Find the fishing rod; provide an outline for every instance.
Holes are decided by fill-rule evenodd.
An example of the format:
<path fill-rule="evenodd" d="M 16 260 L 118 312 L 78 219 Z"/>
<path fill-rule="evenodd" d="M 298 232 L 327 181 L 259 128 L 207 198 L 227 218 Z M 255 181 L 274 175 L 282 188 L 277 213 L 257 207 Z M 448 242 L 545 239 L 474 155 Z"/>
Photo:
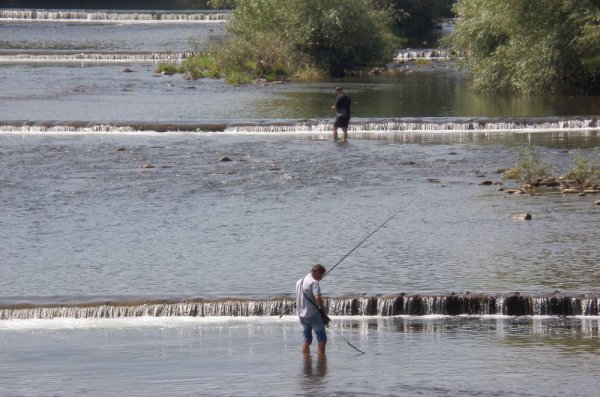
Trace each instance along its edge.
<path fill-rule="evenodd" d="M 404 209 L 402 207 L 397 211 L 384 222 L 377 227 L 377 228 L 364 238 L 357 244 L 347 253 L 331 268 L 325 273 L 321 279 L 323 278 L 342 262 L 357 249 L 373 235 L 383 227 L 390 221 L 398 214 Z M 288 313 L 292 309 L 289 307 L 280 314 L 279 318 Z M 348 343 L 350 342 L 345 341 Z M 359 349 L 354 348 L 357 350 Z"/>
<path fill-rule="evenodd" d="M 330 269 L 323 275 L 323 278 L 328 274 L 358 248 L 373 235 L 383 227 L 392 219 L 399 213 L 401 212 L 403 208 L 402 208 L 397 211 L 391 216 L 383 223 L 380 225 L 372 232 L 362 240 L 356 245 L 345 255 Z"/>
<path fill-rule="evenodd" d="M 330 270 L 325 273 L 321 279 L 331 272 L 336 267 L 341 263 L 357 249 L 373 235 L 383 227 L 390 221 L 399 213 L 401 212 L 403 208 L 401 208 L 392 215 L 368 235 L 364 238 L 357 244 L 336 263 Z M 339 333 L 337 333 L 333 328 L 333 332 L 337 334 L 341 338 L 352 348 L 358 352 L 362 354 L 366 354 L 365 352 L 359 349 L 350 342 L 349 340 Z M 279 318 L 288 313 L 292 306 L 290 306 L 280 314 Z"/>

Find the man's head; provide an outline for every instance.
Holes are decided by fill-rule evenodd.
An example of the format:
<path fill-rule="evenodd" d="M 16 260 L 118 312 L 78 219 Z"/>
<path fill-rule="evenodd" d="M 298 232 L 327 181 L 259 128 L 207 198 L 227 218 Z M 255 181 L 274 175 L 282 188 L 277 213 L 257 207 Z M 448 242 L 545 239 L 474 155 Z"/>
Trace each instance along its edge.
<path fill-rule="evenodd" d="M 326 273 L 326 269 L 320 264 L 316 264 L 312 267 L 311 272 L 312 276 L 317 280 L 321 280 L 325 274 Z"/>
<path fill-rule="evenodd" d="M 334 93 L 336 96 L 341 94 L 342 92 L 343 94 L 343 88 L 341 87 L 336 87 Z"/>

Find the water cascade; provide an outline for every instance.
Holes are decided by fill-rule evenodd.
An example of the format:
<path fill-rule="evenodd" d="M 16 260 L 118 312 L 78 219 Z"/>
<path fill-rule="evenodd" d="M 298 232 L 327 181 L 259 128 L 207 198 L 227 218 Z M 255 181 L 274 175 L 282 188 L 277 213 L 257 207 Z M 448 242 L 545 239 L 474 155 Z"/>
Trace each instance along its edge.
<path fill-rule="evenodd" d="M 157 52 L 141 53 L 117 53 L 87 52 L 55 52 L 49 53 L 41 51 L 15 52 L 0 52 L 0 64 L 4 63 L 8 64 L 23 63 L 34 63 L 53 64 L 57 63 L 114 64 L 149 63 L 180 63 L 194 54 L 190 52 L 180 53 L 161 53 Z"/>
<path fill-rule="evenodd" d="M 588 134 L 597 134 L 600 129 L 600 117 L 578 117 L 564 118 L 554 117 L 552 118 L 522 118 L 502 119 L 480 118 L 410 118 L 388 119 L 354 119 L 349 129 L 350 138 L 371 139 L 384 139 L 400 137 L 404 139 L 425 134 L 454 134 L 458 133 L 492 135 L 501 135 L 507 133 L 525 133 L 548 132 L 566 133 L 580 132 Z M 245 134 L 256 135 L 295 135 L 326 139 L 331 134 L 331 121 L 314 119 L 301 121 L 288 120 L 275 122 L 245 121 L 227 123 L 221 122 L 177 122 L 161 124 L 144 122 L 111 123 L 87 121 L 62 123 L 54 121 L 26 121 L 22 120 L 4 121 L 4 125 L 0 125 L 0 133 L 91 133 L 180 132 L 215 132 L 241 135 Z"/>
<path fill-rule="evenodd" d="M 387 316 L 408 315 L 413 316 L 436 315 L 452 316 L 463 315 L 548 316 L 599 316 L 600 296 L 564 296 L 557 293 L 546 296 L 529 296 L 518 293 L 507 295 L 470 294 L 469 293 L 429 296 L 418 295 L 360 296 L 328 297 L 325 300 L 329 316 Z M 178 301 L 123 301 L 76 304 L 16 304 L 0 305 L 0 320 L 72 318 L 125 318 L 149 316 L 154 317 L 220 317 L 277 316 L 285 311 L 294 316 L 295 301 L 288 297 L 275 297 L 267 299 L 224 298 L 220 299 L 189 299 Z"/>
<path fill-rule="evenodd" d="M 229 17 L 229 13 L 225 11 L 180 12 L 176 13 L 167 11 L 151 11 L 131 12 L 125 11 L 121 12 L 109 11 L 61 10 L 39 10 L 17 9 L 0 10 L 0 21 L 51 21 L 58 22 L 62 21 L 77 22 L 111 22 L 113 23 L 122 22 L 225 22 Z"/>
<path fill-rule="evenodd" d="M 395 58 L 396 61 L 423 60 L 444 60 L 448 59 L 453 55 L 449 49 L 440 48 L 426 49 L 413 49 L 407 48 L 399 50 L 399 51 Z"/>

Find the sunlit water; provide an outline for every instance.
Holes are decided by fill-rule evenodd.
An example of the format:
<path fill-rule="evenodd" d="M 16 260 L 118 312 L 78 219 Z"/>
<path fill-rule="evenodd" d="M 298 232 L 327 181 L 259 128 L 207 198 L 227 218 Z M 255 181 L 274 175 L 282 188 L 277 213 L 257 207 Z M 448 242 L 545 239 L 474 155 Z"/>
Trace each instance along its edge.
<path fill-rule="evenodd" d="M 483 117 L 509 121 L 521 117 L 579 119 L 597 114 L 597 99 L 571 97 L 513 99 L 478 96 L 469 91 L 462 72 L 408 73 L 392 77 L 260 86 L 231 87 L 218 80 L 187 81 L 181 76 L 155 76 L 153 62 L 126 62 L 134 73 L 123 73 L 124 66 L 64 64 L 56 61 L 4 63 L 0 68 L 0 304 L 49 304 L 158 299 L 291 296 L 294 284 L 316 261 L 330 267 L 395 212 L 399 214 L 343 261 L 321 284 L 326 295 L 435 294 L 467 293 L 548 295 L 557 290 L 566 295 L 598 295 L 598 196 L 564 196 L 549 190 L 538 197 L 509 195 L 480 181 L 502 182 L 498 170 L 515 164 L 514 144 L 533 143 L 556 169 L 566 169 L 575 153 L 590 154 L 600 142 L 596 128 L 549 131 L 437 131 L 414 132 L 388 131 L 381 136 L 352 131 L 348 145 L 333 145 L 325 128 L 308 134 L 292 127 L 303 120 L 328 125 L 333 86 L 343 84 L 354 98 L 355 124 L 382 123 L 384 118 L 417 118 L 421 122 Z M 300 355 L 301 330 L 293 316 L 255 317 L 147 317 L 120 319 L 81 318 L 0 320 L 0 394 L 8 396 L 142 395 L 237 396 L 321 395 L 532 396 L 593 396 L 598 386 L 598 316 L 541 317 L 464 316 L 334 317 L 326 361 Z M 190 38 L 199 32 L 200 44 L 211 40 L 216 24 L 125 24 L 0 22 L 0 38 L 4 52 L 135 51 L 190 51 Z M 263 127 L 222 130 L 222 125 L 255 124 Z M 514 218 L 528 211 L 534 216 L 528 223 Z M 264 133 L 281 122 L 289 127 Z M 93 132 L 84 127 L 106 124 Z M 232 162 L 218 161 L 225 154 Z M 359 354 L 347 341 L 366 353 Z"/>

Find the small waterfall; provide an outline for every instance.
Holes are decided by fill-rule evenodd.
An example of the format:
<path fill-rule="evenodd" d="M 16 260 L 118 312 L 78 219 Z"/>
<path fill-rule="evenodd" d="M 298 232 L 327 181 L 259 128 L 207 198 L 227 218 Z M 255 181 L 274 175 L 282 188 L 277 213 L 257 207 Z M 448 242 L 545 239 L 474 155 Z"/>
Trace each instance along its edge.
<path fill-rule="evenodd" d="M 427 134 L 434 136 L 457 134 L 488 137 L 500 136 L 506 133 L 535 133 L 544 132 L 597 134 L 600 129 L 600 117 L 573 117 L 571 118 L 543 118 L 497 119 L 429 118 L 413 119 L 354 119 L 349 128 L 350 137 L 356 139 L 394 139 L 411 140 Z M 321 138 L 329 138 L 331 131 L 331 121 L 314 119 L 301 121 L 282 121 L 223 123 L 175 123 L 163 124 L 143 122 L 134 122 L 126 124 L 93 123 L 93 122 L 62 124 L 56 122 L 32 121 L 4 121 L 4 125 L 0 125 L 0 132 L 14 132 L 18 133 L 37 132 L 80 132 L 84 133 L 103 132 L 133 132 L 137 131 L 152 132 L 218 132 L 230 134 L 277 135 L 303 136 Z M 151 54 L 150 58 L 156 60 L 162 59 L 156 54 Z M 169 54 L 169 56 L 184 58 L 189 54 L 174 55 Z M 146 57 L 141 54 L 140 59 Z"/>
<path fill-rule="evenodd" d="M 229 19 L 230 14 L 225 11 L 211 11 L 178 13 L 162 11 L 148 12 L 143 11 L 139 12 L 90 11 L 80 10 L 33 10 L 23 9 L 7 10 L 0 10 L 0 20 L 29 21 L 67 21 L 71 22 L 75 21 L 86 22 L 223 22 Z"/>
<path fill-rule="evenodd" d="M 432 315 L 454 316 L 459 315 L 554 316 L 599 316 L 599 296 L 583 296 L 575 297 L 556 294 L 545 296 L 529 296 L 518 293 L 506 296 L 495 296 L 483 294 L 468 294 L 434 295 L 430 296 L 418 295 L 408 296 L 403 294 L 390 296 L 357 296 L 329 297 L 325 299 L 328 314 L 336 316 L 379 316 L 383 317 L 401 315 L 421 316 Z M 0 305 L 0 320 L 75 318 L 131 318 L 148 316 L 153 317 L 227 317 L 278 316 L 282 313 L 295 314 L 295 302 L 292 298 L 276 297 L 269 299 L 195 299 L 179 301 L 166 301 L 94 303 L 60 305 L 56 304 L 22 304 Z"/>
<path fill-rule="evenodd" d="M 39 52 L 24 52 L 18 53 L 10 52 L 0 53 L 0 64 L 5 63 L 103 63 L 121 63 L 125 64 L 138 63 L 158 63 L 162 62 L 171 63 L 180 63 L 194 54 L 190 52 L 178 53 L 161 53 L 157 52 L 143 53 L 101 53 L 79 52 L 74 53 L 62 52 L 47 53 Z"/>
<path fill-rule="evenodd" d="M 407 119 L 353 120 L 348 129 L 355 137 L 372 137 L 377 134 L 388 133 L 413 132 L 484 132 L 519 131 L 533 132 L 538 131 L 579 130 L 595 130 L 600 129 L 600 119 L 593 117 L 584 117 L 578 118 L 574 117 L 570 119 L 548 118 L 528 118 L 507 120 L 497 119 L 458 119 L 435 118 Z M 254 133 L 277 134 L 293 132 L 299 133 L 330 132 L 331 128 L 331 121 L 316 120 L 308 122 L 302 122 L 292 125 L 279 124 L 267 125 L 237 125 L 227 127 L 225 132 L 240 133 L 250 132 Z"/>
<path fill-rule="evenodd" d="M 445 48 L 425 49 L 412 49 L 409 48 L 405 49 L 400 49 L 394 60 L 398 61 L 419 60 L 421 59 L 426 60 L 442 60 L 449 59 L 452 55 L 450 50 Z"/>

